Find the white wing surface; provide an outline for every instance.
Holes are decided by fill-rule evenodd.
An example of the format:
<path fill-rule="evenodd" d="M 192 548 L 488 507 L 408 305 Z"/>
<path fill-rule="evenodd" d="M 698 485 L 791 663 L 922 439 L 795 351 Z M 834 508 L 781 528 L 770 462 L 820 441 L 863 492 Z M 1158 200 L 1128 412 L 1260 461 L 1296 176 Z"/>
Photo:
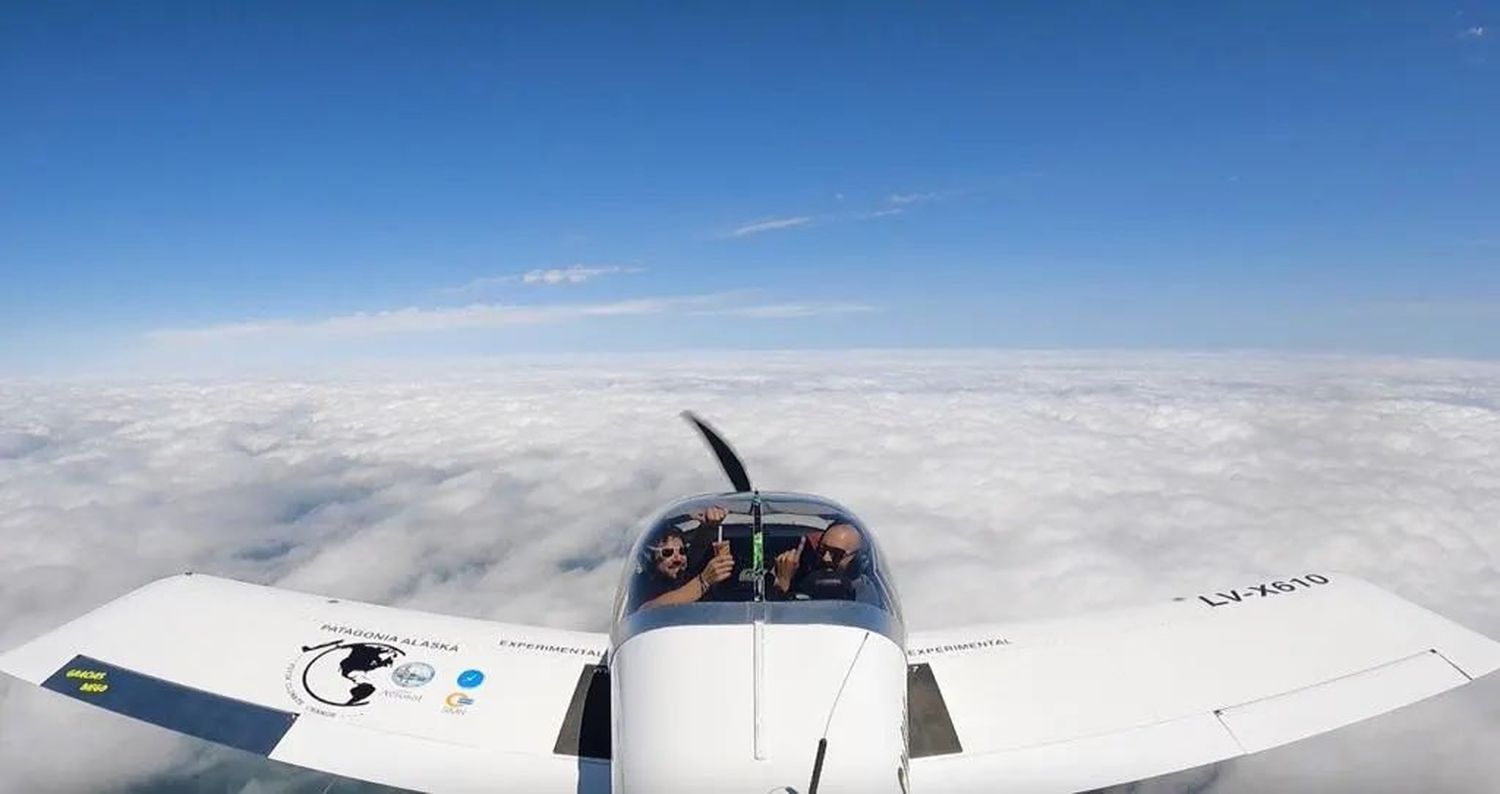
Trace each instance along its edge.
<path fill-rule="evenodd" d="M 1182 770 L 1289 743 L 1407 705 L 1500 669 L 1500 644 L 1351 576 L 1311 574 L 1178 599 L 1165 605 L 1065 620 L 913 633 L 908 644 L 913 791 L 1077 792 Z"/>
<path fill-rule="evenodd" d="M 300 766 L 399 787 L 427 791 L 508 790 L 569 793 L 608 790 L 608 680 L 599 666 L 608 646 L 606 635 L 500 624 L 331 599 L 188 573 L 150 584 L 0 657 L 0 670 L 61 694 L 168 728 Z"/>

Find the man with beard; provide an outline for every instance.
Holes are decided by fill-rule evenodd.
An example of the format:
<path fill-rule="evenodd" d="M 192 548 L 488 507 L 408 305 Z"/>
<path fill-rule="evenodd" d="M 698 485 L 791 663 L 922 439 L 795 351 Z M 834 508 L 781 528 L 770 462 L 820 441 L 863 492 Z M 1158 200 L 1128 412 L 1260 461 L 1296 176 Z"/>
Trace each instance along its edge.
<path fill-rule="evenodd" d="M 717 541 L 712 544 L 714 552 L 696 575 L 688 576 L 688 546 L 685 534 L 675 527 L 666 530 L 657 546 L 652 547 L 653 563 L 646 573 L 643 608 L 691 603 L 700 600 L 712 586 L 729 578 L 733 573 L 734 561 L 727 542 Z M 718 526 L 727 514 L 723 507 L 713 507 L 699 517 L 699 530 Z"/>

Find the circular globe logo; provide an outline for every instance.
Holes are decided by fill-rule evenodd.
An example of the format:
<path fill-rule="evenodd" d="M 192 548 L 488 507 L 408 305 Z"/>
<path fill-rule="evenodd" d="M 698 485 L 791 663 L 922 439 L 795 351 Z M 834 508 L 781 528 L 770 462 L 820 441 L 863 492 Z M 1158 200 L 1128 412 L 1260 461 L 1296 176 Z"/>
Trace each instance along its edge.
<path fill-rule="evenodd" d="M 314 655 L 302 671 L 301 680 L 303 688 L 311 697 L 324 704 L 337 707 L 356 707 L 366 705 L 379 688 L 378 676 L 383 670 L 392 666 L 397 658 L 404 655 L 404 651 L 389 644 L 372 642 L 343 643 L 339 642 L 330 644 Z"/>
<path fill-rule="evenodd" d="M 435 676 L 435 670 L 433 666 L 422 662 L 408 662 L 397 667 L 391 674 L 392 681 L 401 687 L 410 688 L 415 688 L 423 686 L 430 682 Z"/>

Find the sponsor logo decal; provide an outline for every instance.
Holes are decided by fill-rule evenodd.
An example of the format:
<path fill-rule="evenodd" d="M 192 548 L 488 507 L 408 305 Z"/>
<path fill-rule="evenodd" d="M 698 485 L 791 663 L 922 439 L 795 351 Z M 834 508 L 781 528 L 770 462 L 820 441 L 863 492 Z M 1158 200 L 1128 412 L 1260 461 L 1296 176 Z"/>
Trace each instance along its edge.
<path fill-rule="evenodd" d="M 76 667 L 67 669 L 64 679 L 80 681 L 76 691 L 85 694 L 94 695 L 101 694 L 109 690 L 109 685 L 107 681 L 107 671 Z"/>
<path fill-rule="evenodd" d="M 442 713 L 452 715 L 463 715 L 467 713 L 468 707 L 473 706 L 476 701 L 471 696 L 463 692 L 453 692 L 445 698 Z"/>
<path fill-rule="evenodd" d="M 417 661 L 401 661 L 407 651 L 391 643 L 336 639 L 301 647 L 301 652 L 288 666 L 285 672 L 285 689 L 292 701 L 310 712 L 331 717 L 359 714 L 377 697 L 384 701 L 422 701 L 424 696 L 414 690 L 430 682 L 436 676 L 436 669 L 429 663 Z"/>
<path fill-rule="evenodd" d="M 403 688 L 416 688 L 421 687 L 432 681 L 436 673 L 435 669 L 429 664 L 422 662 L 408 662 L 397 667 L 391 674 L 392 681 Z"/>
<path fill-rule="evenodd" d="M 485 681 L 485 675 L 482 671 L 475 669 L 469 669 L 461 673 L 457 679 L 457 685 L 464 689 L 471 689 L 479 687 Z"/>

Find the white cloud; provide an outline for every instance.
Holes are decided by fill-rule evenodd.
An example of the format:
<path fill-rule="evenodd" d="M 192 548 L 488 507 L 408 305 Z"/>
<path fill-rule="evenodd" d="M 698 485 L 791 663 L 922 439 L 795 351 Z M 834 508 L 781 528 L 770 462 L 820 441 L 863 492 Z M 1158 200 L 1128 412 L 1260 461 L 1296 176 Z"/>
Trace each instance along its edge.
<path fill-rule="evenodd" d="M 777 230 L 830 223 L 873 220 L 903 214 L 906 209 L 919 204 L 937 201 L 954 194 L 942 192 L 926 192 L 922 193 L 894 193 L 887 196 L 883 205 L 871 210 L 838 212 L 819 215 L 808 215 L 784 217 L 771 217 L 745 224 L 728 233 L 727 237 L 742 237 Z M 843 202 L 845 196 L 841 193 L 835 193 L 836 202 Z"/>
<path fill-rule="evenodd" d="M 642 272 L 642 268 L 627 268 L 619 266 L 594 266 L 575 265 L 564 268 L 532 269 L 521 276 L 522 283 L 550 285 L 565 284 L 578 284 L 605 275 Z"/>
<path fill-rule="evenodd" d="M 171 352 L 248 342 L 273 341 L 281 345 L 470 330 L 571 323 L 592 319 L 638 317 L 676 313 L 781 319 L 874 310 L 870 305 L 852 302 L 758 303 L 757 290 L 739 290 L 696 295 L 640 298 L 593 303 L 571 303 L 528 305 L 478 304 L 459 307 L 425 308 L 414 307 L 358 313 L 311 320 L 279 319 L 225 323 L 194 328 L 162 329 L 148 332 L 146 338 L 156 349 Z M 10 437 L 0 432 L 0 454 L 9 446 L 30 444 L 27 436 Z"/>
<path fill-rule="evenodd" d="M 928 202 L 936 200 L 942 197 L 942 194 L 937 192 L 925 192 L 921 193 L 896 193 L 892 194 L 887 197 L 887 203 L 894 205 L 909 205 Z"/>
<path fill-rule="evenodd" d="M 847 353 L 605 357 L 436 368 L 443 375 L 350 381 L 82 385 L 0 382 L 0 644 L 6 648 L 159 575 L 190 569 L 352 598 L 503 620 L 602 630 L 634 522 L 672 497 L 722 488 L 721 475 L 675 413 L 694 407 L 729 434 L 761 486 L 820 492 L 849 505 L 880 534 L 914 628 L 1051 615 L 1164 599 L 1251 574 L 1325 568 L 1360 574 L 1494 637 L 1500 632 L 1500 366 L 1473 362 L 1172 355 Z M 1500 681 L 1488 680 L 1419 706 L 1290 748 L 1141 786 L 1136 791 L 1481 792 L 1500 779 Z M 287 786 L 288 770 L 237 758 L 24 686 L 0 685 L 0 792 L 89 791 L 160 786 L 159 773 L 242 768 L 265 791 Z"/>
<path fill-rule="evenodd" d="M 700 295 L 638 298 L 603 302 L 527 305 L 479 304 L 457 307 L 425 308 L 416 307 L 355 313 L 313 320 L 278 319 L 227 323 L 194 328 L 154 330 L 146 338 L 159 346 L 191 346 L 247 339 L 272 338 L 279 340 L 349 338 L 476 329 L 493 329 L 513 326 L 566 323 L 592 318 L 653 315 L 687 307 L 711 305 L 739 293 L 716 293 Z"/>
<path fill-rule="evenodd" d="M 798 302 L 792 303 L 765 304 L 742 306 L 728 306 L 711 309 L 696 310 L 691 313 L 697 315 L 728 316 L 767 319 L 783 319 L 870 312 L 875 311 L 875 307 L 868 304 L 853 302 Z"/>
<path fill-rule="evenodd" d="M 741 225 L 729 233 L 729 237 L 742 237 L 772 231 L 799 227 L 812 223 L 815 219 L 810 216 L 796 216 L 794 217 L 772 217 Z"/>
<path fill-rule="evenodd" d="M 1460 38 L 1473 39 L 1484 38 L 1487 34 L 1487 28 L 1484 26 L 1473 26 L 1466 29 L 1459 34 Z"/>
<path fill-rule="evenodd" d="M 613 265 L 596 266 L 575 264 L 560 268 L 539 268 L 519 273 L 480 277 L 460 286 L 443 288 L 436 291 L 440 294 L 459 296 L 483 293 L 500 287 L 518 284 L 533 285 L 571 285 L 578 284 L 604 276 L 623 274 L 636 274 L 644 272 L 644 268 Z"/>

